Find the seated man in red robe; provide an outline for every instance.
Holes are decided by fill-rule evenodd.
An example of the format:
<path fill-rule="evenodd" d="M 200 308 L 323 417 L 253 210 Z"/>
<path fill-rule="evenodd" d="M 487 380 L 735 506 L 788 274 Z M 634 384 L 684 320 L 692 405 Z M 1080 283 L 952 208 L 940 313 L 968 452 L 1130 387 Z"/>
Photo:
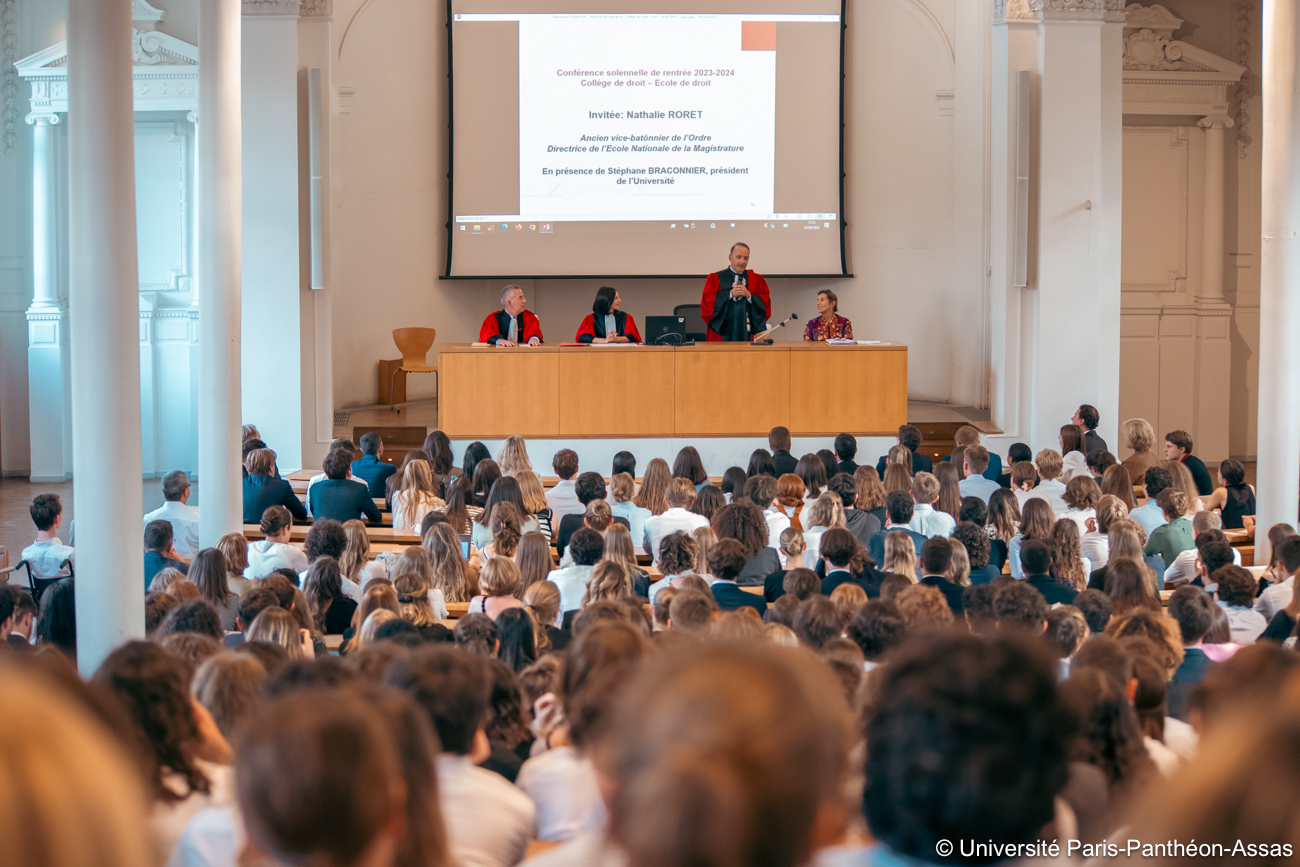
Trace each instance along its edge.
<path fill-rule="evenodd" d="M 501 298 L 503 309 L 488 315 L 480 330 L 479 342 L 508 347 L 520 345 L 536 346 L 543 342 L 543 337 L 537 317 L 525 308 L 527 302 L 521 287 L 515 283 L 504 287 Z"/>
<path fill-rule="evenodd" d="M 770 290 L 762 276 L 747 269 L 751 251 L 745 243 L 735 243 L 731 249 L 729 267 L 707 277 L 701 301 L 701 316 L 708 325 L 707 341 L 747 341 L 766 328 L 766 321 L 770 313 Z"/>

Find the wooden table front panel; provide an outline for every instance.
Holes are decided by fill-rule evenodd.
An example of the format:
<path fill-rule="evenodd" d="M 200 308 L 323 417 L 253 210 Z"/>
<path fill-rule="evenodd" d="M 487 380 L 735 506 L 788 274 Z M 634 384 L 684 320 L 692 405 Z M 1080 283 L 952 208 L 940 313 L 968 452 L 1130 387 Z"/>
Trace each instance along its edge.
<path fill-rule="evenodd" d="M 516 434 L 541 437 L 559 435 L 559 406 L 556 396 L 559 390 L 559 353 L 554 347 L 509 349 L 446 347 L 439 352 L 439 422 L 441 429 L 456 437 L 503 438 Z"/>
<path fill-rule="evenodd" d="M 612 348 L 562 349 L 559 353 L 559 434 L 565 436 L 626 437 L 671 436 L 674 432 L 674 350 L 670 347 L 638 347 L 634 348 Z"/>
<path fill-rule="evenodd" d="M 834 435 L 840 432 L 895 436 L 899 426 L 907 422 L 907 352 L 904 346 L 860 347 L 843 347 L 810 344 L 792 346 L 790 352 L 789 427 L 806 435 Z"/>
<path fill-rule="evenodd" d="M 675 350 L 676 434 L 681 435 L 766 436 L 773 426 L 790 424 L 790 354 L 787 345 L 756 347 L 743 344 L 707 344 Z"/>

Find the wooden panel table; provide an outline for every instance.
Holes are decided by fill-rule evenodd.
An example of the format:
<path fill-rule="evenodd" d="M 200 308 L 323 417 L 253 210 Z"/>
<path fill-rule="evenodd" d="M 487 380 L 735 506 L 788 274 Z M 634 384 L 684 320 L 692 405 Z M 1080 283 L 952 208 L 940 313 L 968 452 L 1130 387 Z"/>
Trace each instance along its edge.
<path fill-rule="evenodd" d="M 824 436 L 839 433 L 891 436 L 906 422 L 907 346 L 895 343 L 843 346 L 799 342 L 757 346 L 739 343 L 702 343 L 685 347 L 543 347 L 507 349 L 453 343 L 439 349 L 440 382 L 439 427 L 451 437 L 503 438 L 513 434 L 534 437 L 765 436 L 772 427 L 783 424 L 798 436 Z"/>

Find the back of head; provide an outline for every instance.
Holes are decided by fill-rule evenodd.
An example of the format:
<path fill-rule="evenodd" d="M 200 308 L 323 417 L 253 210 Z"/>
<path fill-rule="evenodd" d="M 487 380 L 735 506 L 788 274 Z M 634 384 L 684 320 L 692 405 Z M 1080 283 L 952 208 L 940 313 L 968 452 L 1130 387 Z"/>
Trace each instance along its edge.
<path fill-rule="evenodd" d="M 1030 540 L 1023 543 L 1020 555 L 1026 574 L 1031 575 L 1040 575 L 1047 574 L 1051 566 L 1052 560 L 1052 549 L 1047 542 L 1040 540 Z"/>
<path fill-rule="evenodd" d="M 172 546 L 174 539 L 174 530 L 170 522 L 160 519 L 149 522 L 145 527 L 143 539 L 145 551 L 164 553 Z"/>
<path fill-rule="evenodd" d="M 943 575 L 951 564 L 952 556 L 952 549 L 947 538 L 940 536 L 934 536 L 926 540 L 919 553 L 919 559 L 924 572 L 929 575 Z"/>
<path fill-rule="evenodd" d="M 570 735 L 575 745 L 583 749 L 598 738 L 607 722 L 610 703 L 649 650 L 648 641 L 640 630 L 625 622 L 610 621 L 595 624 L 578 634 L 570 645 L 562 673 L 560 696 L 570 728 Z M 680 593 L 673 603 L 681 599 Z"/>
<path fill-rule="evenodd" d="M 162 492 L 166 501 L 179 501 L 190 487 L 190 482 L 185 472 L 181 470 L 176 470 L 168 473 L 162 481 Z"/>
<path fill-rule="evenodd" d="M 442 748 L 451 754 L 466 755 L 472 750 L 476 733 L 486 723 L 490 686 L 486 665 L 478 656 L 448 647 L 436 646 L 423 648 L 410 656 L 396 660 L 385 675 L 385 684 L 408 693 L 424 709 L 437 732 Z"/>
<path fill-rule="evenodd" d="M 1025 630 L 1035 635 L 1040 634 L 1047 618 L 1048 608 L 1045 598 L 1037 589 L 1022 582 L 1014 581 L 999 587 L 994 600 L 994 607 L 1000 631 L 1017 630 Z"/>
<path fill-rule="evenodd" d="M 942 633 L 907 642 L 884 668 L 866 726 L 866 785 L 862 804 L 871 833 L 904 857 L 933 861 L 933 852 L 946 841 L 974 839 L 1016 843 L 1033 842 L 1054 813 L 1054 797 L 1066 781 L 1071 718 L 1057 693 L 1055 663 L 1038 643 L 1002 636 L 993 640 L 957 633 Z"/>
<path fill-rule="evenodd" d="M 805 568 L 795 568 L 787 571 L 783 577 L 782 586 L 784 593 L 792 596 L 796 599 L 801 601 L 820 593 L 821 581 L 813 570 Z"/>
<path fill-rule="evenodd" d="M 904 588 L 896 594 L 893 600 L 897 606 L 901 616 L 909 631 L 946 628 L 954 623 L 954 615 L 942 592 L 935 587 L 919 584 L 915 584 Z"/>
<path fill-rule="evenodd" d="M 495 655 L 499 633 L 494 622 L 485 614 L 469 614 L 457 620 L 454 632 L 455 645 L 463 652 L 485 658 L 489 658 Z"/>
<path fill-rule="evenodd" d="M 839 610 L 829 598 L 817 594 L 802 602 L 791 626 L 803 645 L 814 650 L 821 650 L 827 642 L 841 634 L 843 623 Z"/>
<path fill-rule="evenodd" d="M 316 521 L 308 532 L 304 545 L 304 553 L 310 561 L 322 556 L 329 556 L 337 559 L 341 557 L 347 545 L 348 539 L 342 524 L 335 519 L 323 518 Z"/>
<path fill-rule="evenodd" d="M 778 426 L 770 429 L 768 440 L 770 448 L 774 451 L 783 450 L 789 451 L 791 444 L 791 437 L 789 429 L 783 426 Z"/>
<path fill-rule="evenodd" d="M 377 455 L 383 445 L 383 441 L 380 434 L 372 431 L 362 435 L 359 441 L 359 445 L 361 450 L 364 455 Z"/>
<path fill-rule="evenodd" d="M 193 696 L 207 709 L 219 729 L 228 740 L 232 740 L 239 726 L 252 712 L 256 704 L 259 690 L 268 673 L 261 662 L 253 656 L 227 651 L 222 651 L 210 657 L 199 666 L 192 683 Z"/>
<path fill-rule="evenodd" d="M 697 492 L 695 486 L 687 479 L 675 476 L 667 485 L 665 496 L 669 507 L 674 508 L 689 508 L 694 503 Z"/>
<path fill-rule="evenodd" d="M 860 545 L 856 537 L 846 529 L 837 527 L 826 531 L 822 536 L 820 543 L 820 555 L 830 563 L 835 569 L 848 569 L 853 562 L 855 555 L 859 555 Z"/>
<path fill-rule="evenodd" d="M 160 627 L 158 637 L 163 638 L 173 634 L 184 632 L 195 632 L 209 636 L 219 641 L 223 636 L 220 618 L 216 610 L 206 599 L 195 598 L 186 601 L 170 611 Z"/>
<path fill-rule="evenodd" d="M 991 542 L 982 525 L 978 525 L 971 522 L 962 522 L 957 525 L 950 538 L 962 544 L 966 551 L 970 566 L 972 570 L 982 569 L 988 565 L 991 551 Z"/>
<path fill-rule="evenodd" d="M 358 864 L 377 838 L 401 826 L 400 815 L 406 799 L 399 755 L 391 734 L 377 710 L 360 697 L 345 691 L 333 693 L 302 692 L 265 703 L 251 718 L 236 752 L 235 773 L 238 801 L 248 835 L 257 848 L 283 863 L 347 865 Z"/>
<path fill-rule="evenodd" d="M 561 449 L 554 454 L 552 464 L 553 469 L 561 480 L 569 480 L 576 474 L 579 464 L 578 456 L 575 451 L 568 449 Z"/>
<path fill-rule="evenodd" d="M 568 549 L 575 563 L 581 566 L 591 566 L 598 562 L 603 554 L 604 541 L 599 532 L 586 527 L 582 527 L 572 534 L 569 540 Z"/>
<path fill-rule="evenodd" d="M 914 502 L 912 497 L 909 493 L 902 491 L 892 491 L 887 495 L 885 504 L 889 519 L 895 527 L 907 524 L 911 521 L 914 510 Z"/>
<path fill-rule="evenodd" d="M 610 833 L 636 864 L 657 867 L 673 865 L 767 865 L 789 867 L 803 861 L 813 846 L 817 819 L 840 803 L 853 729 L 848 711 L 827 668 L 806 654 L 755 643 L 727 643 L 684 648 L 653 663 L 629 684 L 596 751 L 596 766 L 615 783 L 610 809 Z M 800 714 L 788 714 L 788 707 L 800 707 Z"/>
<path fill-rule="evenodd" d="M 901 644 L 906 633 L 906 625 L 896 603 L 891 600 L 872 599 L 857 610 L 846 628 L 847 637 L 858 645 L 867 661 L 878 661 L 888 652 Z"/>
<path fill-rule="evenodd" d="M 1216 594 L 1220 602 L 1230 607 L 1248 608 L 1253 606 L 1259 583 L 1246 569 L 1232 565 L 1226 565 L 1211 573 L 1210 580 L 1218 586 Z"/>
<path fill-rule="evenodd" d="M 674 630 L 695 634 L 704 634 L 708 632 L 716 606 L 711 596 L 703 592 L 682 589 L 671 599 L 667 614 Z"/>
<path fill-rule="evenodd" d="M 1100 590 L 1088 589 L 1078 593 L 1072 604 L 1082 613 L 1092 635 L 1098 635 L 1104 632 L 1105 628 L 1111 617 L 1112 609 L 1110 598 Z"/>
<path fill-rule="evenodd" d="M 857 451 L 857 442 L 855 437 L 847 433 L 842 433 L 837 435 L 834 441 L 834 450 L 837 457 L 841 460 L 852 460 Z"/>
<path fill-rule="evenodd" d="M 711 573 L 716 580 L 734 580 L 743 571 L 747 558 L 747 552 L 743 544 L 733 539 L 721 539 L 709 555 L 708 562 Z"/>
<path fill-rule="evenodd" d="M 771 474 L 762 473 L 749 477 L 746 481 L 743 488 L 743 495 L 747 497 L 758 506 L 763 509 L 768 508 L 777 497 L 778 489 L 778 480 Z"/>
<path fill-rule="evenodd" d="M 1090 635 L 1088 625 L 1081 612 L 1073 605 L 1061 605 L 1049 611 L 1044 637 L 1061 658 L 1070 658 Z"/>
<path fill-rule="evenodd" d="M 971 632 L 977 634 L 989 634 L 996 631 L 997 618 L 994 603 L 998 588 L 992 584 L 980 584 L 962 588 L 962 603 L 964 615 Z"/>

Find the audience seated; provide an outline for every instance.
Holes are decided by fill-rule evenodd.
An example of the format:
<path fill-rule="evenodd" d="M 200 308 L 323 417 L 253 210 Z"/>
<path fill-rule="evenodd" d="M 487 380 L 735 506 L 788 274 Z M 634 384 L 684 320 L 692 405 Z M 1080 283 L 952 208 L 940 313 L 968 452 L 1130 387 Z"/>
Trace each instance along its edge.
<path fill-rule="evenodd" d="M 919 561 L 921 568 L 920 584 L 937 589 L 941 592 L 954 617 L 963 616 L 962 599 L 962 587 L 948 580 L 945 575 L 952 561 L 952 548 L 947 539 L 941 535 L 925 540 L 919 552 Z"/>
<path fill-rule="evenodd" d="M 768 546 L 767 523 L 760 509 L 753 503 L 743 501 L 720 508 L 713 517 L 712 528 L 717 535 L 718 540 L 733 539 L 741 543 L 747 556 L 744 568 L 736 578 L 739 586 L 759 586 L 763 584 L 767 576 L 780 569 L 779 557 L 776 550 Z"/>
<path fill-rule="evenodd" d="M 663 538 L 674 532 L 681 531 L 688 533 L 697 528 L 709 526 L 709 520 L 689 511 L 695 500 L 697 488 L 687 479 L 674 478 L 667 485 L 665 493 L 666 508 L 662 513 L 646 519 L 642 547 L 656 557 Z"/>
<path fill-rule="evenodd" d="M 1201 459 L 1192 454 L 1193 440 L 1186 431 L 1176 430 L 1165 435 L 1165 459 L 1169 462 L 1178 462 L 1188 469 L 1195 486 L 1195 492 L 1201 497 L 1209 497 L 1213 491 L 1213 484 L 1207 468 Z"/>
<path fill-rule="evenodd" d="M 867 546 L 869 556 L 875 564 L 885 564 L 885 539 L 890 532 L 904 531 L 912 540 L 916 551 L 924 544 L 926 537 L 911 529 L 910 523 L 914 514 L 914 502 L 911 494 L 900 491 L 890 492 L 886 499 L 887 518 L 884 528 L 870 538 Z"/>
<path fill-rule="evenodd" d="M 1253 609 L 1258 584 L 1251 574 L 1241 567 L 1227 565 L 1220 567 L 1210 574 L 1210 580 L 1215 586 L 1214 592 L 1219 605 L 1227 615 L 1232 642 L 1239 645 L 1252 645 L 1268 626 L 1267 622 L 1262 615 Z"/>
<path fill-rule="evenodd" d="M 951 534 L 957 523 L 952 515 L 935 509 L 934 504 L 939 500 L 940 486 L 938 479 L 930 473 L 922 471 L 916 473 L 912 479 L 911 492 L 915 502 L 913 516 L 909 524 L 912 530 L 927 538 L 938 536 L 947 537 Z"/>
<path fill-rule="evenodd" d="M 324 461 L 325 479 L 310 488 L 308 497 L 313 518 L 318 521 L 326 518 L 344 522 L 363 516 L 373 525 L 380 525 L 382 521 L 381 515 L 366 484 L 352 479 L 349 455 L 340 449 L 328 454 Z M 248 518 L 246 501 L 246 522 L 251 522 Z"/>
<path fill-rule="evenodd" d="M 1050 543 L 1039 540 L 1031 540 L 1024 543 L 1021 549 L 1020 556 L 1025 575 L 1024 579 L 1026 583 L 1041 593 L 1049 605 L 1072 603 L 1077 593 L 1073 584 L 1054 577 L 1051 573 L 1053 562 L 1053 547 Z"/>
<path fill-rule="evenodd" d="M 198 532 L 198 508 L 186 505 L 190 496 L 191 486 L 185 471 L 177 470 L 169 473 L 163 478 L 161 487 L 165 502 L 163 506 L 145 515 L 143 524 L 147 525 L 154 520 L 165 520 L 173 526 L 173 546 L 180 559 L 189 560 L 199 551 Z"/>
<path fill-rule="evenodd" d="M 350 464 L 351 476 L 367 486 L 370 498 L 384 498 L 386 494 L 386 484 L 389 478 L 397 472 L 397 467 L 382 460 L 384 449 L 382 437 L 376 432 L 369 432 L 362 435 L 359 442 L 361 457 Z"/>
<path fill-rule="evenodd" d="M 995 475 L 992 480 L 984 475 L 990 468 L 990 452 L 981 445 L 976 444 L 966 447 L 963 456 L 965 478 L 959 484 L 962 496 L 976 496 L 987 504 L 992 494 L 1001 487 Z M 997 472 L 1000 476 L 1000 464 Z"/>
<path fill-rule="evenodd" d="M 275 505 L 285 506 L 295 520 L 306 522 L 308 515 L 303 503 L 294 492 L 291 484 L 275 475 L 275 453 L 269 449 L 252 450 L 245 457 L 245 466 L 249 473 L 243 480 L 243 524 L 257 524 L 266 509 Z M 314 491 L 309 490 L 309 498 Z"/>
<path fill-rule="evenodd" d="M 1166 564 L 1174 563 L 1178 555 L 1193 547 L 1192 522 L 1185 517 L 1187 501 L 1183 492 L 1174 488 L 1168 488 L 1161 491 L 1157 498 L 1157 502 L 1166 521 L 1150 532 L 1144 553 L 1149 556 L 1160 556 Z"/>
<path fill-rule="evenodd" d="M 75 570 L 75 550 L 61 541 L 56 532 L 62 524 L 63 508 L 58 494 L 41 494 L 33 498 L 29 512 L 37 530 L 35 542 L 22 550 L 21 558 L 27 562 L 34 578 L 46 580 L 66 576 Z"/>
<path fill-rule="evenodd" d="M 189 564 L 181 559 L 174 550 L 173 541 L 173 525 L 168 521 L 159 519 L 146 524 L 144 535 L 144 587 L 148 590 L 157 574 L 162 570 L 170 568 L 178 571 L 183 575 L 188 572 Z"/>

